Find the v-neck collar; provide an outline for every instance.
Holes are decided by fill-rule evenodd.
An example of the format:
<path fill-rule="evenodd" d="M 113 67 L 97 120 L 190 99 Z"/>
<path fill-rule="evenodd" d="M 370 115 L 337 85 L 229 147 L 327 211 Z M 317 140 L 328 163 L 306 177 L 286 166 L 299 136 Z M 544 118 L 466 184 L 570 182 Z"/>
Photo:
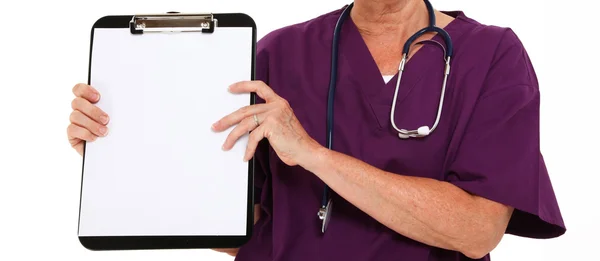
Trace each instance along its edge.
<path fill-rule="evenodd" d="M 367 95 L 367 98 L 377 100 L 379 96 L 385 101 L 391 101 L 393 97 L 396 83 L 397 83 L 398 73 L 386 84 L 381 73 L 376 63 L 358 29 L 349 16 L 342 26 L 339 51 L 340 62 L 344 63 L 351 71 L 351 75 L 350 79 L 363 95 Z M 427 76 L 427 67 L 433 62 L 438 62 L 443 63 L 443 58 L 439 53 L 439 47 L 431 44 L 426 44 L 414 53 L 405 67 L 401 81 L 398 96 L 398 103 L 400 103 L 420 81 L 423 77 Z M 454 41 L 457 33 L 455 28 L 464 14 L 461 12 L 444 12 L 456 18 L 443 28 L 447 31 Z M 438 33 L 431 40 L 441 43 L 445 46 L 443 39 Z M 435 57 L 431 55 L 435 53 Z"/>

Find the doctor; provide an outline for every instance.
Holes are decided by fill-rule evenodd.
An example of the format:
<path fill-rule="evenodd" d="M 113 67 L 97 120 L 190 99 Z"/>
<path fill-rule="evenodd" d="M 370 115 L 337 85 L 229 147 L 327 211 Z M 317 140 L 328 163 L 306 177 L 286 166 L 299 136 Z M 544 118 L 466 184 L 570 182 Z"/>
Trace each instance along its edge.
<path fill-rule="evenodd" d="M 356 0 L 351 9 L 341 8 L 308 21 L 276 30 L 260 40 L 257 52 L 257 81 L 235 83 L 228 87 L 232 94 L 254 92 L 261 98 L 259 104 L 242 108 L 216 121 L 212 127 L 217 133 L 234 126 L 223 146 L 224 151 L 231 149 L 242 135 L 250 135 L 244 160 L 256 159 L 255 187 L 257 215 L 252 239 L 240 249 L 219 250 L 236 256 L 239 261 L 374 260 L 438 261 L 445 260 L 489 260 L 489 254 L 507 233 L 530 238 L 551 238 L 565 234 L 565 227 L 540 150 L 539 121 L 540 93 L 534 70 L 525 50 L 515 33 L 507 28 L 484 25 L 460 12 L 428 12 L 426 0 Z M 74 87 L 75 96 L 68 134 L 72 146 L 81 154 L 83 141 L 92 141 L 107 134 L 109 116 L 93 105 L 101 95 L 90 86 L 80 84 Z M 410 43 L 406 61 L 402 61 L 404 45 L 411 36 L 432 24 L 433 17 L 436 26 L 445 30 L 420 35 Z M 332 54 L 336 26 L 337 48 Z"/>

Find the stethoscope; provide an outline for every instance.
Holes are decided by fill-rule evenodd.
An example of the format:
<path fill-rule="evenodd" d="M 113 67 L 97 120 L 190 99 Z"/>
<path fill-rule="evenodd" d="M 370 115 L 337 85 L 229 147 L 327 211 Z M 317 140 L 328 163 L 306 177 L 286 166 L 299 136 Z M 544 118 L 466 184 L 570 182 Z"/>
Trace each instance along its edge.
<path fill-rule="evenodd" d="M 436 20 L 434 11 L 432 5 L 428 0 L 424 0 L 428 11 L 429 19 L 429 26 L 420 30 L 409 38 L 403 46 L 403 54 L 399 69 L 390 116 L 390 120 L 394 129 L 398 132 L 398 136 L 402 139 L 415 138 L 422 138 L 427 136 L 435 130 L 439 122 L 441 114 L 448 76 L 450 72 L 450 62 L 453 52 L 453 48 L 451 39 L 448 33 L 444 30 L 436 26 Z M 436 32 L 443 38 L 446 45 L 445 54 L 445 61 L 444 76 L 437 114 L 435 121 L 431 128 L 428 126 L 422 126 L 415 130 L 411 130 L 401 129 L 395 125 L 394 115 L 399 87 L 401 79 L 406 63 L 411 44 L 419 37 L 428 32 Z M 344 9 L 337 22 L 334 30 L 331 63 L 331 71 L 327 105 L 326 142 L 328 148 L 332 149 L 333 125 L 333 108 L 334 98 L 337 79 L 337 66 L 339 38 L 343 22 L 347 19 L 353 6 L 353 2 Z M 322 220 L 322 233 L 324 233 L 331 218 L 332 205 L 332 201 L 329 195 L 329 187 L 325 185 L 320 209 L 318 212 L 319 219 Z"/>

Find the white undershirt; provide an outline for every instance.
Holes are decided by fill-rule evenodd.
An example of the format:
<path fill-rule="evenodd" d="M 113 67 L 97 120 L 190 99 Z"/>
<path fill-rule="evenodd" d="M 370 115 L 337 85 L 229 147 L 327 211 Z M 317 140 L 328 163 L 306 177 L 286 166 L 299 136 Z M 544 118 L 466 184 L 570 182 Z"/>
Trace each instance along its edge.
<path fill-rule="evenodd" d="M 395 76 L 393 75 L 383 75 L 383 78 L 386 84 Z"/>

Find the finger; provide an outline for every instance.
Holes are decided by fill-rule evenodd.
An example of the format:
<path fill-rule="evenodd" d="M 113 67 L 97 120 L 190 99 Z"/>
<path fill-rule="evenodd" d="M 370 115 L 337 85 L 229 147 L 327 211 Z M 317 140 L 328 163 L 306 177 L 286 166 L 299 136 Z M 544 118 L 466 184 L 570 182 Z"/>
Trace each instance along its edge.
<path fill-rule="evenodd" d="M 72 110 L 76 110 L 81 112 L 93 120 L 101 124 L 105 125 L 108 123 L 109 119 L 108 115 L 102 110 L 85 99 L 80 97 L 76 97 L 72 102 Z"/>
<path fill-rule="evenodd" d="M 104 136 L 108 133 L 108 128 L 106 126 L 102 125 L 91 119 L 80 111 L 75 110 L 71 114 L 70 121 L 74 124 L 84 128 L 88 130 L 92 133 L 97 136 Z"/>
<path fill-rule="evenodd" d="M 92 87 L 86 84 L 80 83 L 73 87 L 73 93 L 74 93 L 76 97 L 80 97 L 85 99 L 93 103 L 95 103 L 99 101 L 100 97 L 100 93 Z"/>
<path fill-rule="evenodd" d="M 280 97 L 267 85 L 261 81 L 244 81 L 233 84 L 229 87 L 229 91 L 233 93 L 246 93 L 255 92 L 256 94 L 267 102 L 272 101 Z"/>
<path fill-rule="evenodd" d="M 238 249 L 236 248 L 228 248 L 226 249 L 223 248 L 219 249 L 211 249 L 218 252 L 225 253 L 229 255 L 234 256 L 238 253 Z"/>
<path fill-rule="evenodd" d="M 70 141 L 77 140 L 93 141 L 97 139 L 97 136 L 92 133 L 88 130 L 80 126 L 74 124 L 70 124 L 67 129 L 68 136 Z M 77 144 L 75 143 L 71 142 L 73 143 L 71 144 Z"/>
<path fill-rule="evenodd" d="M 223 145 L 223 150 L 230 150 L 235 144 L 240 137 L 244 135 L 253 130 L 259 126 L 255 121 L 253 116 L 250 116 L 241 121 L 229 134 L 225 141 Z M 259 121 L 264 117 L 261 115 L 257 115 L 257 118 Z"/>
<path fill-rule="evenodd" d="M 260 103 L 262 104 L 256 104 L 243 107 L 232 113 L 224 117 L 218 121 L 213 124 L 212 129 L 219 132 L 227 129 L 236 124 L 240 123 L 244 119 L 249 117 L 255 114 L 259 114 L 269 110 L 275 106 L 272 104 Z"/>
<path fill-rule="evenodd" d="M 249 136 L 247 145 L 244 158 L 243 160 L 246 162 L 253 158 L 257 147 L 259 143 L 266 136 L 264 135 L 266 127 L 263 124 L 252 131 Z"/>

